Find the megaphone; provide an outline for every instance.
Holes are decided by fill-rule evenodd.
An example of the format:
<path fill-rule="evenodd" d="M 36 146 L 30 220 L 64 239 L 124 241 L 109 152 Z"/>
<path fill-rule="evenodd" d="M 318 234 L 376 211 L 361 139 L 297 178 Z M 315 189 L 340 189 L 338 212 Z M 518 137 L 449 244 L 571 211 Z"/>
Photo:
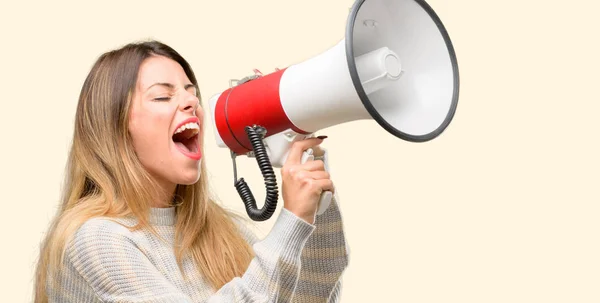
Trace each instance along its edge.
<path fill-rule="evenodd" d="M 357 0 L 352 6 L 347 22 L 345 37 L 330 49 L 310 59 L 266 75 L 256 74 L 230 83 L 230 87 L 210 98 L 209 104 L 217 145 L 230 150 L 234 168 L 234 184 L 245 205 L 248 216 L 255 221 L 267 220 L 275 212 L 278 196 L 278 189 L 273 167 L 283 167 L 292 142 L 310 137 L 318 130 L 352 121 L 372 119 L 393 136 L 411 142 L 424 142 L 437 138 L 447 127 L 453 118 L 458 103 L 459 77 L 457 60 L 448 32 L 432 8 L 423 0 Z M 263 175 L 267 192 L 263 208 L 258 209 L 253 195 L 243 178 L 238 179 L 235 159 L 239 154 L 255 158 Z M 327 208 L 332 193 L 324 193 L 320 202 L 319 213 Z M 305 152 L 303 161 L 312 158 L 310 150 Z"/>

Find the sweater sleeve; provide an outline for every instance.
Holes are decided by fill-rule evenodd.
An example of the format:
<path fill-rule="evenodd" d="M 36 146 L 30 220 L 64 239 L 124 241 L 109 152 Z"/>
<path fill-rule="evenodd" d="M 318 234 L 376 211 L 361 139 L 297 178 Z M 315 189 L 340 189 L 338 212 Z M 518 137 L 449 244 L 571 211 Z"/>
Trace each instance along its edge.
<path fill-rule="evenodd" d="M 336 192 L 333 196 L 331 203 L 327 209 L 321 214 L 316 216 L 315 221 L 316 230 L 311 235 L 303 249 L 301 257 L 301 262 L 302 266 L 297 288 L 294 294 L 293 302 L 298 303 L 339 302 L 341 293 L 341 278 L 344 271 L 348 267 L 349 254 L 347 242 L 344 233 L 342 215 L 339 205 L 338 193 Z M 319 160 L 323 160 L 325 165 L 325 169 L 331 173 L 327 150 L 323 147 L 324 155 L 315 159 Z"/>
<path fill-rule="evenodd" d="M 300 257 L 300 273 L 291 299 L 292 303 L 314 303 L 321 302 L 336 303 L 340 301 L 342 283 L 341 278 L 349 263 L 349 252 L 344 233 L 341 214 L 338 206 L 336 194 L 330 206 L 323 214 L 316 216 L 315 225 L 315 230 L 308 239 L 302 250 Z M 258 237 L 244 226 L 240 225 L 243 234 L 250 243 L 260 243 Z M 282 208 L 282 212 L 288 211 Z"/>
<path fill-rule="evenodd" d="M 316 228 L 307 241 L 302 250 L 301 257 L 301 269 L 298 281 L 293 293 L 292 302 L 297 303 L 309 303 L 326 302 L 333 303 L 340 302 L 341 290 L 341 277 L 349 262 L 349 250 L 344 232 L 342 216 L 338 201 L 338 195 L 336 191 L 329 207 L 321 214 L 316 216 L 314 225 Z M 259 239 L 242 225 L 243 233 L 250 243 L 258 243 Z M 325 167 L 329 172 L 329 165 L 327 157 L 327 152 L 325 149 L 325 155 L 319 159 L 325 161 Z M 287 211 L 282 208 L 282 212 Z"/>
<path fill-rule="evenodd" d="M 301 262 L 302 266 L 297 288 L 294 293 L 293 302 L 298 303 L 339 302 L 341 293 L 341 278 L 344 271 L 348 265 L 348 258 L 349 254 L 345 237 L 340 209 L 339 209 L 336 195 L 335 194 L 328 209 L 322 214 L 317 216 L 315 221 L 316 229 L 308 240 L 302 251 L 301 258 Z"/>
<path fill-rule="evenodd" d="M 153 265 L 145 254 L 136 244 L 125 227 L 109 221 L 92 219 L 81 227 L 68 247 L 66 257 L 71 266 L 77 271 L 79 281 L 83 279 L 100 302 L 193 302 L 190 298 L 173 284 Z M 243 276 L 235 278 L 214 293 L 207 301 L 212 303 L 229 302 L 289 302 L 300 275 L 301 253 L 303 248 L 315 227 L 288 212 L 281 212 L 273 228 L 264 240 L 254 243 L 255 256 Z M 75 302 L 80 302 L 75 294 L 68 295 Z"/>
<path fill-rule="evenodd" d="M 279 215 L 271 231 L 264 240 L 254 243 L 255 258 L 251 262 L 243 277 L 237 277 L 220 289 L 208 302 L 212 303 L 223 302 L 291 302 L 300 275 L 301 263 L 301 252 L 310 236 L 316 227 L 299 218 L 284 208 Z"/>

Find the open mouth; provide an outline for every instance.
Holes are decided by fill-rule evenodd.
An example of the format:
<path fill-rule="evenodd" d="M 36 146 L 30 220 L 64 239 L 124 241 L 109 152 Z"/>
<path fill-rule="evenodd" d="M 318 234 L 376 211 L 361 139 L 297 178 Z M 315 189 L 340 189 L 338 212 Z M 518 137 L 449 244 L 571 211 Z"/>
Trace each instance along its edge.
<path fill-rule="evenodd" d="M 199 126 L 197 122 L 189 122 L 181 125 L 177 129 L 172 136 L 172 139 L 178 149 L 185 155 L 195 159 L 199 159 L 199 149 L 198 142 Z"/>

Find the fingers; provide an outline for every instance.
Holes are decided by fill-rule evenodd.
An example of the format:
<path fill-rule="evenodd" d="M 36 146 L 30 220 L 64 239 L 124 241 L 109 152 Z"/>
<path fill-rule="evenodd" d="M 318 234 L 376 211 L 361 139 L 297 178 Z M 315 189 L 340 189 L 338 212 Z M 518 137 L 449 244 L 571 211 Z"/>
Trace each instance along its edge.
<path fill-rule="evenodd" d="M 306 188 L 311 188 L 315 192 L 320 193 L 327 190 L 333 191 L 333 183 L 330 177 L 329 172 L 321 170 L 313 171 L 307 171 L 303 170 L 298 172 L 294 175 L 294 179 L 295 179 L 302 184 Z"/>
<path fill-rule="evenodd" d="M 307 162 L 301 165 L 300 164 L 300 169 L 306 170 L 308 171 L 325 170 L 325 166 L 323 161 L 321 160 L 310 160 L 312 161 L 307 161 Z"/>
<path fill-rule="evenodd" d="M 304 188 L 317 194 L 321 194 L 324 191 L 334 191 L 334 187 L 333 182 L 329 177 L 327 172 L 307 172 L 297 173 L 296 178 L 300 181 Z"/>
<path fill-rule="evenodd" d="M 324 139 L 316 137 L 317 138 L 310 138 L 302 140 L 297 141 L 293 143 L 286 160 L 286 164 L 300 164 L 302 157 L 302 153 L 306 150 L 323 142 Z"/>
<path fill-rule="evenodd" d="M 334 185 L 331 179 L 322 179 L 318 180 L 314 180 L 313 182 L 315 187 L 319 188 L 321 193 L 324 191 L 329 191 L 334 192 L 335 190 Z"/>
<path fill-rule="evenodd" d="M 309 171 L 302 170 L 298 171 L 293 174 L 293 178 L 298 181 L 304 183 L 309 182 L 312 180 L 330 179 L 330 175 L 329 172 L 321 170 L 313 171 Z"/>
<path fill-rule="evenodd" d="M 315 176 L 324 176 L 326 175 L 329 179 L 329 173 L 325 170 L 325 166 L 323 160 L 310 160 L 303 164 L 295 165 L 289 165 L 283 168 L 281 172 L 283 177 L 291 176 L 295 178 L 300 180 L 304 178 L 314 176 L 310 173 L 316 172 Z M 318 172 L 325 172 L 328 174 L 323 174 Z"/>
<path fill-rule="evenodd" d="M 326 171 L 319 170 L 317 171 L 313 171 L 307 172 L 307 176 L 315 180 L 325 179 L 329 179 L 330 178 L 330 174 Z"/>

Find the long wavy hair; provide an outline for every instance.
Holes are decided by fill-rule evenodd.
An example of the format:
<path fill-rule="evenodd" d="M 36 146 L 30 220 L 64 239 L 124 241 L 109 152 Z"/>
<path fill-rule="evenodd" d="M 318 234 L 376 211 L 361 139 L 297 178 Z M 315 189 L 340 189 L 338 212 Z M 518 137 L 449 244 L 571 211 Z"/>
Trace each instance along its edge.
<path fill-rule="evenodd" d="M 159 195 L 158 186 L 137 158 L 128 129 L 130 107 L 137 81 L 139 69 L 143 61 L 151 56 L 164 56 L 179 63 L 192 83 L 198 85 L 194 72 L 186 60 L 172 48 L 156 40 L 129 44 L 101 55 L 94 64 L 83 85 L 77 105 L 72 145 L 69 153 L 61 202 L 42 243 L 36 271 L 34 292 L 35 302 L 48 302 L 46 287 L 51 273 L 58 271 L 62 265 L 66 246 L 76 230 L 89 219 L 96 217 L 122 218 L 134 215 L 138 224 L 132 229 L 148 229 L 155 232 L 149 222 L 150 201 Z M 232 217 L 237 215 L 227 211 L 210 198 L 204 161 L 202 161 L 199 181 L 191 185 L 178 185 L 173 197 L 177 197 L 175 232 L 177 245 L 174 252 L 180 267 L 184 257 L 191 257 L 201 273 L 215 289 L 243 274 L 253 257 L 251 249 L 240 233 Z"/>

